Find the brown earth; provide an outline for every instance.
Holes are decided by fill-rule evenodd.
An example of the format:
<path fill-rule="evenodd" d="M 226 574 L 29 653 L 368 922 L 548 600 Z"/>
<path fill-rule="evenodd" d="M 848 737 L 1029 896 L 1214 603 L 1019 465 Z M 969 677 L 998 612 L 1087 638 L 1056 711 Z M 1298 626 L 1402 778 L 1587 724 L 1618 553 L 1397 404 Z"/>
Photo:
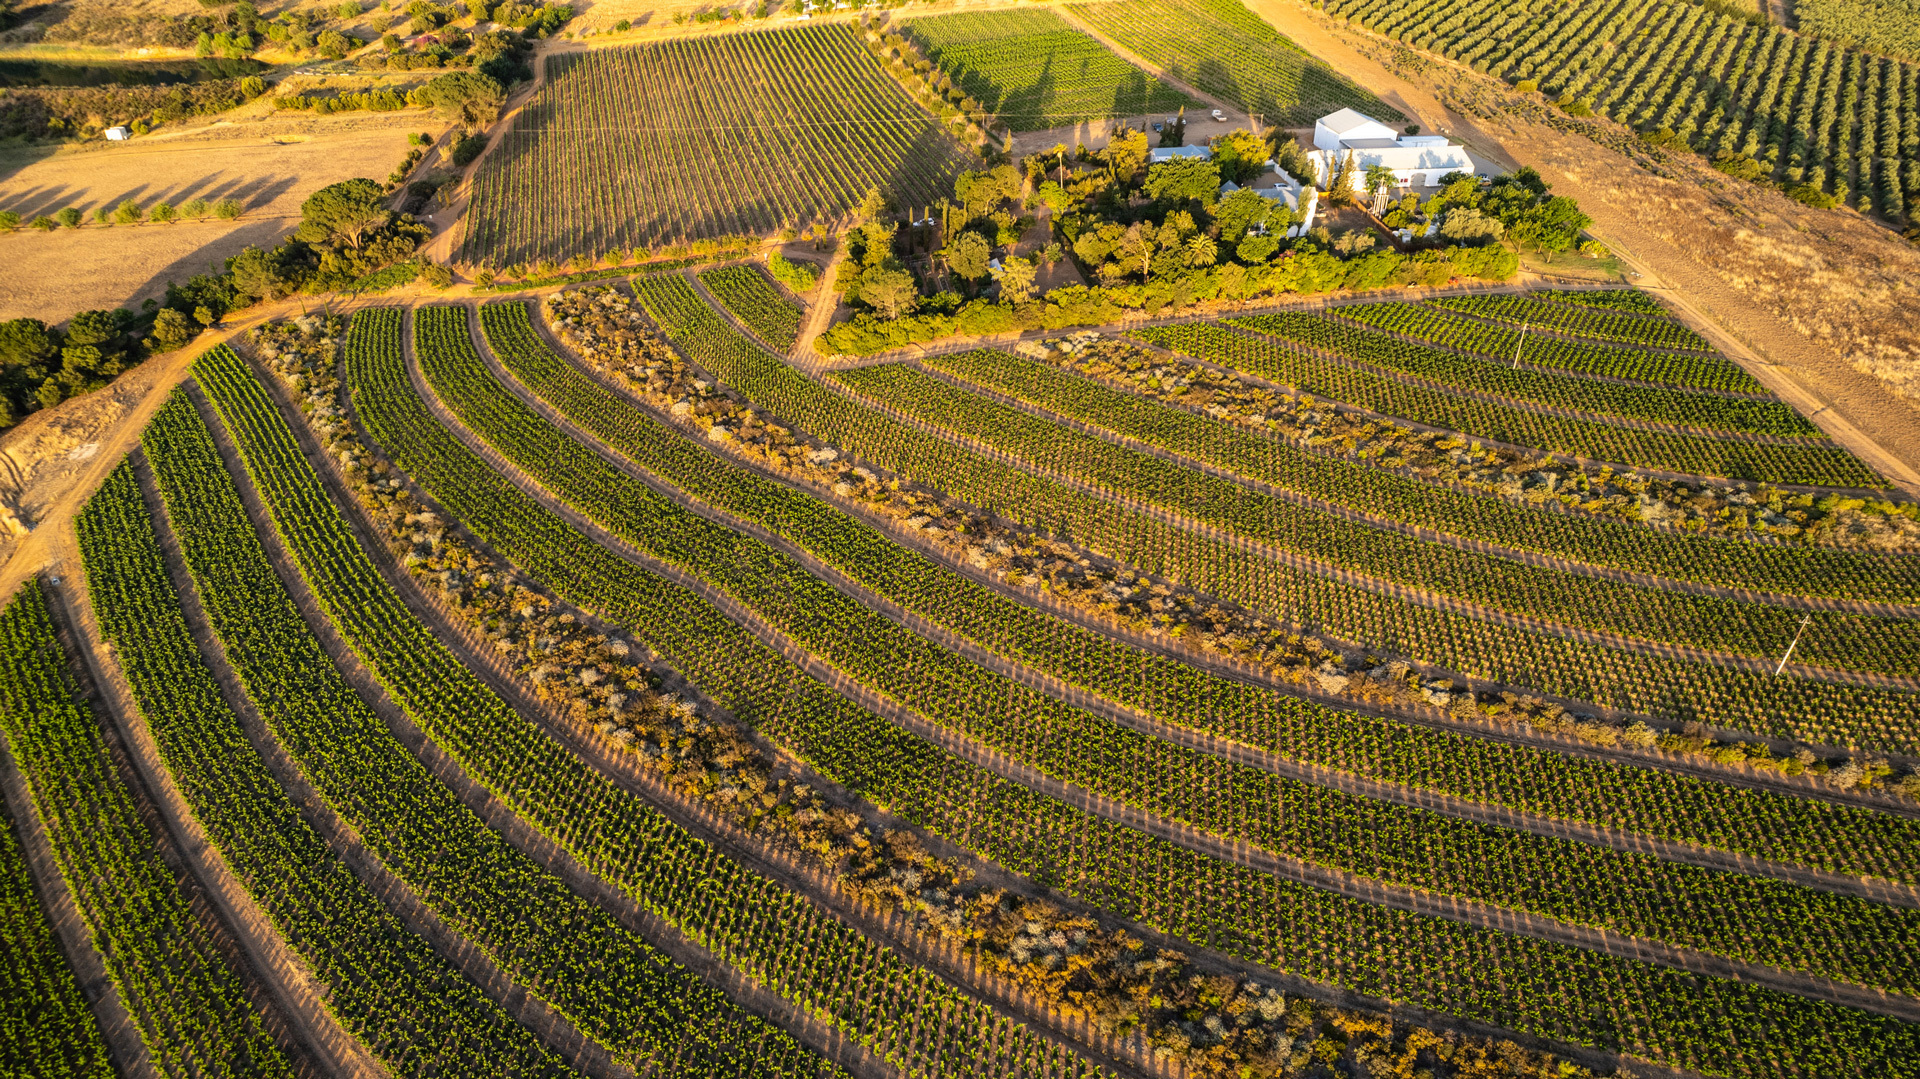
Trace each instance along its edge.
<path fill-rule="evenodd" d="M 275 244 L 297 224 L 301 202 L 320 187 L 357 176 L 383 180 L 407 154 L 406 134 L 445 126 L 425 113 L 407 111 L 388 114 L 347 114 L 337 117 L 275 117 L 212 125 L 190 133 L 134 140 L 128 144 L 85 144 L 41 156 L 32 151 L 0 156 L 0 208 L 20 213 L 23 221 L 70 206 L 84 210 L 90 222 L 79 228 L 43 232 L 27 228 L 0 237 L 0 258 L 7 270 L 0 284 L 0 318 L 32 317 L 59 323 L 81 309 L 138 307 L 145 299 L 163 297 L 168 280 L 182 282 L 245 247 Z M 194 197 L 215 201 L 229 196 L 243 201 L 246 213 L 237 219 L 107 227 L 91 220 L 94 209 L 132 199 L 147 208 L 162 200 L 178 205 Z"/>

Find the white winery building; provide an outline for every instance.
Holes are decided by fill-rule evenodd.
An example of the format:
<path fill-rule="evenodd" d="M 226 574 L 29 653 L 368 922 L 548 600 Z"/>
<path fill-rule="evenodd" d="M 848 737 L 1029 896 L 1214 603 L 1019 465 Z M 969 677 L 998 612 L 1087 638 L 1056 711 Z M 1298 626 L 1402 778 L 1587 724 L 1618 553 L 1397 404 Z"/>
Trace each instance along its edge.
<path fill-rule="evenodd" d="M 1442 176 L 1454 172 L 1474 174 L 1477 168 L 1464 147 L 1438 135 L 1407 135 L 1354 110 L 1345 108 L 1316 120 L 1313 149 L 1307 155 L 1314 164 L 1317 182 L 1325 187 L 1350 153 L 1357 173 L 1374 164 L 1393 170 L 1398 186 L 1437 186 Z M 1363 188 L 1363 182 L 1357 174 L 1354 187 Z"/>

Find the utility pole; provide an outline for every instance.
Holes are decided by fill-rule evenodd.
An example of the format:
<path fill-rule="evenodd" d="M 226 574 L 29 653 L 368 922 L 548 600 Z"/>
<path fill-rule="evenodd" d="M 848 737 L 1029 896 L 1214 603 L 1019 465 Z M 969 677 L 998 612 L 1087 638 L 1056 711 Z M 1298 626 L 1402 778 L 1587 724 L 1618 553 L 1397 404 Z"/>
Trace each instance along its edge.
<path fill-rule="evenodd" d="M 1774 675 L 1779 676 L 1793 653 L 1804 630 L 1810 623 L 1811 613 L 1804 615 L 1788 648 L 1776 668 Z"/>

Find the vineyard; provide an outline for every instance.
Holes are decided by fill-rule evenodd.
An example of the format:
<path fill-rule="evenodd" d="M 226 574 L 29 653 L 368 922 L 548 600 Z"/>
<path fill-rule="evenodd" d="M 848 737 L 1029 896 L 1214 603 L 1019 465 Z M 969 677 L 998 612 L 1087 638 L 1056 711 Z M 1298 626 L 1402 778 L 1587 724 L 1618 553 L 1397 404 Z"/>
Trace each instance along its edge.
<path fill-rule="evenodd" d="M 1281 127 L 1310 126 L 1316 118 L 1348 106 L 1381 120 L 1401 119 L 1400 113 L 1305 51 L 1234 0 L 1122 0 L 1118 2 L 1074 3 L 1065 11 L 1135 55 L 1197 89 L 1258 116 L 1263 125 Z"/>
<path fill-rule="evenodd" d="M 507 125 L 476 177 L 457 257 L 463 262 L 498 266 L 627 252 L 729 235 L 770 236 L 786 228 L 834 227 L 876 186 L 902 204 L 932 204 L 968 157 L 941 125 L 912 101 L 846 24 L 825 24 L 634 47 L 562 53 L 546 58 L 547 81 Z"/>
<path fill-rule="evenodd" d="M 72 521 L 78 561 L 29 579 L 0 609 L 0 915 L 0 1075 L 303 1076 L 359 1069 L 408 1079 L 648 1075 L 671 1079 L 1332 1079 L 1626 1079 L 1920 1079 L 1920 508 L 1646 293 L 1626 290 L 1495 292 L 1226 315 L 824 365 L 800 350 L 816 282 L 742 258 L 487 299 L 331 310 L 250 328 L 197 355 Z M 810 161 L 859 165 L 773 121 L 783 87 L 913 112 L 848 24 L 833 21 L 556 54 L 530 114 L 686 119 L 685 143 L 609 137 L 602 208 L 541 218 L 530 172 L 491 259 L 556 259 L 602 231 L 638 247 L 702 234 L 700 194 L 654 182 L 806 183 Z M 924 18 L 907 30 L 966 93 L 1064 118 L 1130 76 L 1075 20 L 1178 64 L 1239 40 L 1193 77 L 1322 109 L 1347 89 L 1276 38 L 1259 47 L 1224 2 L 1146 3 Z M 813 203 L 741 190 L 710 232 L 830 222 L 886 177 L 847 174 Z M 695 131 L 721 155 L 751 143 L 767 168 L 742 182 L 693 150 Z M 946 140 L 937 159 L 893 158 L 931 183 L 965 158 Z"/>
<path fill-rule="evenodd" d="M 1911 42 L 1913 14 L 1909 8 L 1859 5 L 1836 0 L 1813 4 L 1810 34 L 1791 34 L 1766 23 L 1733 18 L 1710 7 L 1672 0 L 1587 0 L 1514 4 L 1477 0 L 1443 6 L 1412 0 L 1323 0 L 1326 12 L 1422 50 L 1433 51 L 1547 96 L 1575 113 L 1600 115 L 1645 132 L 1669 131 L 1703 154 L 1743 156 L 1762 177 L 1896 220 L 1907 217 L 1910 194 L 1920 189 L 1920 92 L 1916 65 L 1844 45 L 1850 38 L 1900 55 Z M 1859 33 L 1863 20 L 1889 30 L 1891 38 Z M 1634 47 L 1617 47 L 1624 34 Z"/>
<path fill-rule="evenodd" d="M 1104 118 L 1144 116 L 1196 105 L 1188 96 L 1127 63 L 1050 10 L 957 13 L 906 22 L 903 34 L 942 72 L 1012 131 L 1031 131 Z"/>

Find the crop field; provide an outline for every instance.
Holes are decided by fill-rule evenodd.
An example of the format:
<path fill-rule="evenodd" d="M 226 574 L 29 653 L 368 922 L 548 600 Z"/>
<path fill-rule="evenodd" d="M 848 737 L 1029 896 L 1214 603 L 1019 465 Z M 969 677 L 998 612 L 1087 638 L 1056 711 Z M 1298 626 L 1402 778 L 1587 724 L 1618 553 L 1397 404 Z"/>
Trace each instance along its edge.
<path fill-rule="evenodd" d="M 1848 33 L 1790 34 L 1770 25 L 1736 19 L 1699 5 L 1667 0 L 1577 0 L 1571 3 L 1512 5 L 1479 0 L 1444 7 L 1411 0 L 1328 0 L 1326 11 L 1417 48 L 1435 52 L 1516 83 L 1530 82 L 1550 98 L 1647 132 L 1669 129 L 1701 153 L 1746 155 L 1764 178 L 1830 195 L 1859 210 L 1901 219 L 1920 184 L 1920 143 L 1914 138 L 1920 103 L 1916 65 L 1846 45 Z M 1847 26 L 1860 26 L 1860 4 L 1816 3 L 1809 31 L 1835 19 Z M 1911 38 L 1911 10 L 1875 7 L 1890 12 L 1902 38 Z M 1617 47 L 1623 36 L 1631 36 L 1633 48 Z"/>
<path fill-rule="evenodd" d="M 1902 757 L 1920 751 L 1920 555 L 1712 536 L 1448 486 L 1370 455 L 1292 439 L 1191 398 L 1204 363 L 1244 388 L 1277 379 L 1341 410 L 1417 399 L 1319 395 L 1394 386 L 1613 432 L 1653 460 L 1677 446 L 1766 445 L 1782 468 L 1851 461 L 1685 327 L 1629 294 L 1533 293 L 1160 326 L 1105 339 L 1097 351 L 950 352 L 809 376 L 783 359 L 802 315 L 755 265 L 735 265 L 520 301 L 360 309 L 298 370 L 220 345 L 202 357 L 77 522 L 91 606 L 168 768 L 223 860 L 328 995 L 333 1023 L 394 1073 L 572 1075 L 594 1059 L 662 1075 L 843 1079 L 849 1045 L 894 1073 L 942 1079 L 1119 1079 L 1185 1023 L 1222 1035 L 1175 1051 L 1191 1070 L 1253 1060 L 1267 1079 L 1313 1074 L 1313 1062 L 1441 1043 L 1435 1031 L 1245 980 L 1184 998 L 1183 956 L 1151 961 L 1120 920 L 1163 934 L 1180 949 L 1544 1039 L 1705 1076 L 1920 1076 L 1920 902 L 1920 820 L 1848 793 L 1819 799 L 1774 773 L 1673 768 L 1653 730 L 1705 727 Z M 0 711 L 40 812 L 92 820 L 122 798 L 67 676 L 36 584 L 4 616 L 10 686 Z M 155 1053 L 248 1055 L 233 1070 L 288 1069 L 254 1013 L 158 981 L 138 948 L 119 952 L 116 992 L 159 1017 L 140 1033 Z M 112 1057 L 64 991 L 58 942 L 9 927 L 38 959 L 6 975 L 47 999 L 14 1041 L 72 1036 L 78 1071 Z M 1320 648 L 1318 666 L 1255 672 L 1194 641 L 1179 612 Z M 1098 601 L 1001 566 L 1041 548 L 1102 562 Z M 1138 1026 L 1116 1042 L 1086 1040 L 1056 1020 L 1090 992 Z M 964 981 L 927 957 L 963 942 L 1021 993 Z M 414 911 L 361 877 L 371 858 L 468 957 L 448 963 Z M 823 900 L 825 880 L 918 918 L 875 921 Z M 1182 600 L 1137 623 L 1108 617 L 1133 589 Z M 67 780 L 55 787 L 38 713 L 63 721 Z M 809 769 L 807 786 L 756 769 L 756 740 Z M 118 931 L 159 942 L 198 924 L 183 911 Z M 476 977 L 491 969 L 541 1011 L 499 1001 Z M 475 811 L 461 784 L 486 792 L 513 827 Z M 1608 731 L 1575 754 L 1546 730 Z M 713 958 L 703 974 L 672 951 L 684 939 Z M 389 708 L 433 746 L 396 736 Z M 1045 976 L 1066 957 L 1089 982 Z M 1545 1054 L 1535 1074 L 1582 1075 Z M 1367 1032 L 1312 1048 L 1341 1023 Z M 480 648 L 520 658 L 487 672 Z M 559 640 L 585 633 L 587 666 Z M 1010 890 L 968 882 L 992 867 Z M 1771 666 L 1797 635 L 1791 671 Z"/>
<path fill-rule="evenodd" d="M 846 24 L 822 25 L 555 55 L 547 60 L 547 82 L 510 123 L 479 169 L 459 248 L 461 261 L 501 265 L 666 245 L 725 235 L 769 236 L 787 227 L 834 226 L 876 186 L 903 204 L 932 204 L 969 157 L 935 119 L 919 108 Z"/>
<path fill-rule="evenodd" d="M 1071 5 L 1070 13 L 1127 50 L 1195 88 L 1259 116 L 1264 125 L 1281 127 L 1310 126 L 1315 118 L 1348 106 L 1381 120 L 1400 119 L 1400 113 L 1305 51 L 1233 0 L 1122 0 Z"/>
<path fill-rule="evenodd" d="M 1091 37 L 1074 29 L 1052 10 L 957 13 L 906 22 L 903 33 L 938 68 L 1014 132 L 1034 131 L 1096 119 L 1156 114 L 1198 104 L 1183 93 L 1120 59 Z"/>

